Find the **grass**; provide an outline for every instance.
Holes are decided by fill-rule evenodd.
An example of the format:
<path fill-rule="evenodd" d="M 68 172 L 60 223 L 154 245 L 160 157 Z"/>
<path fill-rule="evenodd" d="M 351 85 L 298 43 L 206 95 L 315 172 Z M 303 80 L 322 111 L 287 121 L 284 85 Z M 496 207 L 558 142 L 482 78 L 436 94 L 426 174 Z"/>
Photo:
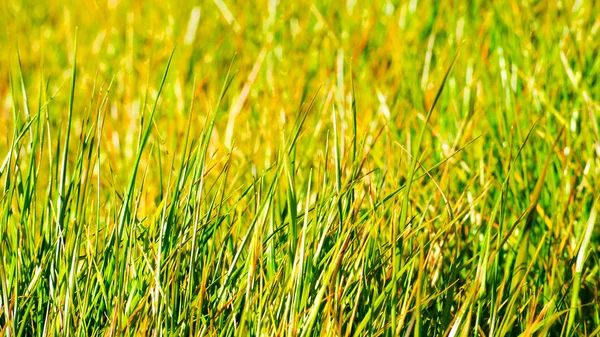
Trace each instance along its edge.
<path fill-rule="evenodd" d="M 460 2 L 392 1 L 347 2 L 207 1 L 200 4 L 132 1 L 74 2 L 9 0 L 0 3 L 0 41 L 5 48 L 0 55 L 0 334 L 8 336 L 182 335 L 207 336 L 521 336 L 591 336 L 600 334 L 600 231 L 597 221 L 600 194 L 599 75 L 600 8 L 593 1 L 525 2 L 504 0 Z"/>

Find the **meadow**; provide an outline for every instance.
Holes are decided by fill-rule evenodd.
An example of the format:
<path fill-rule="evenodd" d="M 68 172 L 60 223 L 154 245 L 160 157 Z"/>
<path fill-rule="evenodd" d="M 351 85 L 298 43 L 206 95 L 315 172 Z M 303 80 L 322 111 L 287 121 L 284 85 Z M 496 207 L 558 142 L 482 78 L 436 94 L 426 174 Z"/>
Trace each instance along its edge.
<path fill-rule="evenodd" d="M 600 7 L 592 0 L 405 1 L 231 0 L 175 1 L 102 0 L 74 1 L 5 0 L 0 2 L 0 285 L 0 336 L 592 336 L 600 334 L 600 222 L 598 216 L 600 192 Z"/>

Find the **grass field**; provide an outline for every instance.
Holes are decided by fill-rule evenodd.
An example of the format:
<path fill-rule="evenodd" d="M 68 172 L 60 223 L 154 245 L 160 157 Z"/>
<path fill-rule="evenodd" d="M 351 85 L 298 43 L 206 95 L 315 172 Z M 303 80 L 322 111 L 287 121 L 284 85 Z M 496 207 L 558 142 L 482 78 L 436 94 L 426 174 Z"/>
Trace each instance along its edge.
<path fill-rule="evenodd" d="M 0 0 L 0 255 L 0 336 L 591 336 L 600 334 L 600 204 L 600 6 L 591 0 L 530 1 L 310 1 L 118 1 Z"/>

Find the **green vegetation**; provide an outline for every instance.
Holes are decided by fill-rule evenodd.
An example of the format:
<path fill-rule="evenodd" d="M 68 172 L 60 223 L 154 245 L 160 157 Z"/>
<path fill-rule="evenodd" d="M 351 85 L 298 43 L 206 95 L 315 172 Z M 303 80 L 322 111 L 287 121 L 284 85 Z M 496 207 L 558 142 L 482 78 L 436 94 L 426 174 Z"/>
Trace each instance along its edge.
<path fill-rule="evenodd" d="M 3 0 L 0 4 L 0 143 L 0 332 L 2 336 L 180 336 L 569 336 L 600 334 L 600 228 L 597 224 L 600 192 L 600 7 L 591 0 L 545 1 L 313 1 L 205 1 L 199 4 L 164 1 L 57 1 Z"/>

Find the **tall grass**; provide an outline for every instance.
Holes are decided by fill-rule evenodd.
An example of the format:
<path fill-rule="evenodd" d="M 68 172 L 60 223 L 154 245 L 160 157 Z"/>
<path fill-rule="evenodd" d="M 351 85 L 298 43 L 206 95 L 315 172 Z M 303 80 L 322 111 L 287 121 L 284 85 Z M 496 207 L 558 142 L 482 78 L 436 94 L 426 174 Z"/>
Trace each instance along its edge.
<path fill-rule="evenodd" d="M 0 41 L 7 49 L 0 56 L 0 181 L 0 333 L 7 336 L 91 335 L 298 336 L 509 336 L 526 335 L 559 336 L 599 335 L 600 331 L 600 232 L 597 225 L 600 167 L 598 38 L 600 10 L 592 1 L 556 2 L 473 1 L 469 3 L 409 1 L 334 2 L 214 1 L 200 4 L 122 1 L 70 3 L 9 0 L 0 5 Z"/>

